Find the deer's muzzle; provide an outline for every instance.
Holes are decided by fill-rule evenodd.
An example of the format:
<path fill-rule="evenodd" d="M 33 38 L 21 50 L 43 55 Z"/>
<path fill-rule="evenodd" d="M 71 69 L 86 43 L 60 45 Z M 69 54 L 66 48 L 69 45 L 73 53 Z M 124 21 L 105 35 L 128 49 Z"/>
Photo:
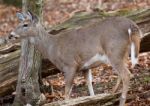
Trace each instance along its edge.
<path fill-rule="evenodd" d="M 18 39 L 20 36 L 14 32 L 11 32 L 8 38 L 9 39 Z"/>

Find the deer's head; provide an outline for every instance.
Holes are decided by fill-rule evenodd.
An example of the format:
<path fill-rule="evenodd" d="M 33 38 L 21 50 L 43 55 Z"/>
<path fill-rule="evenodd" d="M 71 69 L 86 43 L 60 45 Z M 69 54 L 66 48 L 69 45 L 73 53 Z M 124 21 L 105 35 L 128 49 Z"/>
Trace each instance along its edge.
<path fill-rule="evenodd" d="M 30 12 L 25 13 L 27 14 L 21 13 L 17 13 L 17 16 L 20 22 L 18 26 L 16 26 L 18 27 L 14 29 L 9 36 L 9 38 L 17 38 L 22 39 L 23 38 L 36 36 L 38 33 L 37 24 L 38 26 L 38 18 Z"/>

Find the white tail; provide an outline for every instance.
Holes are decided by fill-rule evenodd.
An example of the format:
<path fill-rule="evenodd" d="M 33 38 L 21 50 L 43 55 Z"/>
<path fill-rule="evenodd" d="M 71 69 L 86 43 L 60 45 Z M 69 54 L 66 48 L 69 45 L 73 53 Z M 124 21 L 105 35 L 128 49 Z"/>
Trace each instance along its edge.
<path fill-rule="evenodd" d="M 136 56 L 136 51 L 134 42 L 131 42 L 131 46 L 130 44 L 131 50 L 131 57 L 132 69 L 135 65 L 136 64 L 138 63 L 138 58 Z M 131 34 L 132 32 L 130 28 L 128 30 L 129 37 L 130 39 L 132 35 Z M 132 41 L 132 40 L 131 39 L 131 41 Z"/>
<path fill-rule="evenodd" d="M 88 87 L 91 95 L 95 95 L 94 94 L 92 83 L 92 77 L 90 69 L 98 66 L 102 63 L 110 63 L 117 72 L 123 83 L 123 87 L 122 94 L 120 102 L 120 106 L 124 106 L 129 85 L 130 76 L 130 72 L 127 68 L 125 64 L 126 56 L 129 52 L 128 51 L 131 45 L 131 60 L 133 65 L 137 64 L 137 59 L 139 51 L 140 43 L 140 31 L 137 25 L 132 21 L 126 18 L 122 17 L 111 17 L 100 22 L 94 23 L 91 25 L 81 28 L 74 30 L 68 30 L 53 36 L 53 35 L 49 34 L 38 21 L 38 19 L 32 14 L 28 13 L 26 17 L 19 12 L 19 17 L 22 22 L 20 24 L 12 33 L 11 37 L 15 37 L 24 38 L 28 37 L 32 38 L 31 41 L 39 50 L 45 56 L 59 69 L 64 72 L 66 85 L 65 88 L 65 94 L 66 98 L 69 98 L 72 86 L 73 80 L 75 76 L 76 72 L 83 71 L 87 80 Z M 120 80 L 117 81 L 120 83 Z M 28 17 L 28 19 L 25 18 Z"/>
<path fill-rule="evenodd" d="M 136 54 L 135 50 L 136 52 L 135 47 L 135 45 L 132 41 L 131 46 L 131 57 L 132 67 L 136 66 L 134 65 L 138 63 L 138 57 L 137 59 Z"/>

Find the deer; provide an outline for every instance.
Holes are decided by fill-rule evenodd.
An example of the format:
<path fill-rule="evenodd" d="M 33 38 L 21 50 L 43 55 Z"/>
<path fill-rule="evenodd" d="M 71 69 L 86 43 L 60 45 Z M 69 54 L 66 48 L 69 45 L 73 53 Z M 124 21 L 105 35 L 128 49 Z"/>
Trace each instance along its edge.
<path fill-rule="evenodd" d="M 9 36 L 10 38 L 13 37 L 20 39 L 25 39 L 30 38 L 30 43 L 34 45 L 41 52 L 43 56 L 47 58 L 60 70 L 64 73 L 65 87 L 65 99 L 69 99 L 71 93 L 73 82 L 75 75 L 79 72 L 83 72 L 88 86 L 89 92 L 91 96 L 95 95 L 92 84 L 92 76 L 91 69 L 97 67 L 102 63 L 106 64 L 110 64 L 117 73 L 118 77 L 117 83 L 115 87 L 115 91 L 117 89 L 120 82 L 122 81 L 123 86 L 119 106 L 124 106 L 125 104 L 130 81 L 132 74 L 128 69 L 126 64 L 129 54 L 131 58 L 131 62 L 133 67 L 138 63 L 138 59 L 140 47 L 140 43 L 142 34 L 140 28 L 136 24 L 136 23 L 129 19 L 125 17 L 116 16 L 107 18 L 93 24 L 80 28 L 73 30 L 65 30 L 60 33 L 53 35 L 47 32 L 39 20 L 37 16 L 30 12 L 28 12 L 25 14 L 20 12 L 21 13 L 16 13 L 21 23 L 13 30 Z"/>

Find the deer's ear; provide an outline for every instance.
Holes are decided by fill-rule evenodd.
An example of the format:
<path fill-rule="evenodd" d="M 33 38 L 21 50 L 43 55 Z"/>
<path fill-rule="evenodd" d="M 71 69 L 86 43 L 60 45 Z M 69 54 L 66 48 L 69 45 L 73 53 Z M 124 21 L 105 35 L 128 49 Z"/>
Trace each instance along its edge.
<path fill-rule="evenodd" d="M 37 22 L 38 21 L 38 17 L 35 15 L 30 11 L 27 12 L 27 13 L 30 19 L 33 21 Z"/>
<path fill-rule="evenodd" d="M 23 14 L 18 12 L 17 14 L 16 14 L 18 18 L 20 21 L 24 21 L 25 19 L 24 15 Z"/>
<path fill-rule="evenodd" d="M 30 20 L 33 20 L 33 15 L 31 11 L 29 11 L 28 10 L 27 15 Z"/>

